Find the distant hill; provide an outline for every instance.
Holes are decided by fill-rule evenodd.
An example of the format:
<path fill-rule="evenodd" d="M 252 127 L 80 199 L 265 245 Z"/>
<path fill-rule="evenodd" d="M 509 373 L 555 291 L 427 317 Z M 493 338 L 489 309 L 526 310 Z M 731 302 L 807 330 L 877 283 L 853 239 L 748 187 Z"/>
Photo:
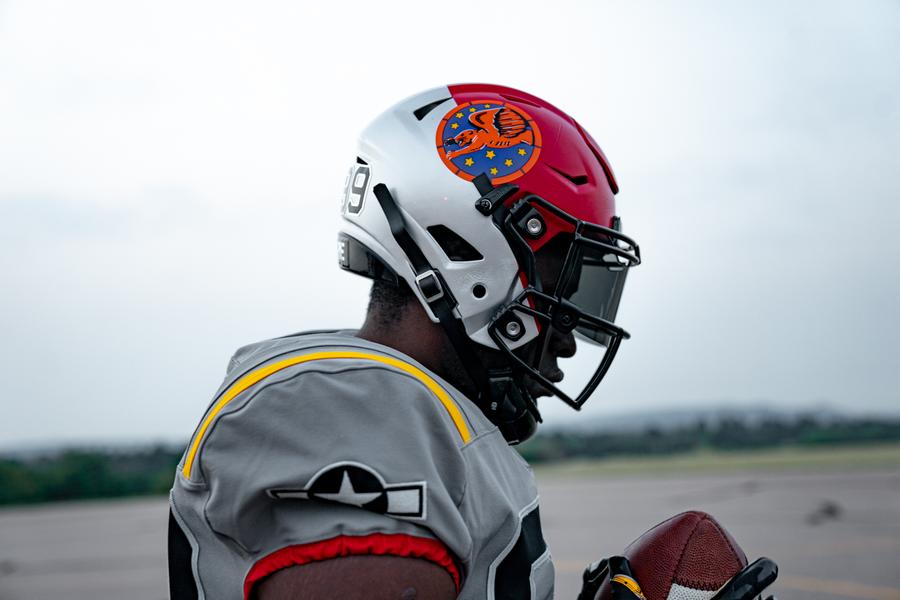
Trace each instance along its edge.
<path fill-rule="evenodd" d="M 531 462 L 551 461 L 575 458 L 603 458 L 615 456 L 644 456 L 674 454 L 702 450 L 726 451 L 786 447 L 804 447 L 892 442 L 900 441 L 900 417 L 854 417 L 822 411 L 813 414 L 755 410 L 699 411 L 687 410 L 649 415 L 625 416 L 615 419 L 594 420 L 584 424 L 541 429 L 536 437 L 518 447 L 523 456 Z"/>
<path fill-rule="evenodd" d="M 722 410 L 690 409 L 590 419 L 576 426 L 543 427 L 533 439 L 516 448 L 531 463 L 546 463 L 576 458 L 604 458 L 624 456 L 654 457 L 708 450 L 725 452 L 779 448 L 807 448 L 900 442 L 900 417 L 853 417 L 823 410 L 810 413 L 755 408 Z M 107 444 L 102 446 L 34 447 L 0 454 L 0 505 L 96 498 L 106 498 L 167 493 L 185 445 L 115 445 Z"/>
<path fill-rule="evenodd" d="M 725 406 L 712 408 L 699 406 L 677 408 L 644 412 L 627 412 L 597 416 L 588 416 L 561 423 L 547 422 L 541 425 L 540 431 L 544 433 L 563 431 L 583 433 L 613 431 L 628 432 L 641 431 L 650 428 L 665 430 L 675 429 L 699 423 L 713 426 L 724 421 L 738 421 L 749 424 L 775 420 L 780 421 L 790 421 L 812 417 L 822 421 L 858 420 L 859 416 L 851 415 L 828 406 L 820 406 L 798 409 L 776 408 L 765 404 L 753 407 L 742 406 L 736 407 Z M 892 415 L 874 415 L 874 418 L 893 419 Z"/>

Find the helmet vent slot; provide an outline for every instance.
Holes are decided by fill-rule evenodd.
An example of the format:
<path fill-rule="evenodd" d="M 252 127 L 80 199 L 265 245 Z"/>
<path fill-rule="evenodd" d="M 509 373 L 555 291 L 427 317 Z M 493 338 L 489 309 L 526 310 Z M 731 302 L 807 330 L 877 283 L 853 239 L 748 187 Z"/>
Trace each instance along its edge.
<path fill-rule="evenodd" d="M 421 121 L 422 119 L 436 107 L 450 99 L 449 97 L 437 100 L 422 106 L 414 110 L 413 113 L 417 120 Z"/>
<path fill-rule="evenodd" d="M 571 175 L 564 172 L 550 165 L 547 166 L 562 177 L 566 179 L 572 183 L 577 186 L 584 185 L 590 182 L 586 175 Z"/>
<path fill-rule="evenodd" d="M 618 195 L 619 189 L 617 182 L 610 166 L 606 158 L 583 128 L 575 122 L 575 124 L 582 138 L 589 147 L 591 151 L 600 164 L 606 176 L 612 192 Z"/>
<path fill-rule="evenodd" d="M 452 230 L 444 225 L 434 225 L 427 228 L 428 231 L 450 260 L 456 262 L 474 261 L 483 259 L 483 255 L 468 242 Z"/>
<path fill-rule="evenodd" d="M 357 156 L 356 158 L 356 162 L 361 165 L 368 165 L 368 163 L 364 160 L 361 158 Z"/>

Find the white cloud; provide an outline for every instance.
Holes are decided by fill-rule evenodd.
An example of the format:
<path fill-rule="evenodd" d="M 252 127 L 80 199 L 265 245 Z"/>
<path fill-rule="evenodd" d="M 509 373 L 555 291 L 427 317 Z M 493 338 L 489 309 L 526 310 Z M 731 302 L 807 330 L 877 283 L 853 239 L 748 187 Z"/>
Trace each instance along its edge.
<path fill-rule="evenodd" d="M 640 240 L 647 260 L 631 277 L 619 320 L 634 333 L 589 411 L 665 406 L 674 401 L 807 401 L 824 398 L 845 406 L 895 407 L 897 358 L 892 348 L 900 327 L 894 314 L 900 246 L 894 233 L 900 177 L 894 165 L 900 146 L 899 8 L 892 2 L 717 3 L 711 0 L 675 3 L 526 2 L 468 9 L 418 3 L 254 3 L 0 3 L 0 262 L 4 278 L 0 320 L 7 342 L 0 354 L 0 373 L 8 384 L 0 440 L 186 437 L 216 386 L 230 350 L 245 342 L 307 328 L 358 325 L 365 306 L 366 282 L 336 270 L 332 254 L 339 190 L 356 135 L 368 120 L 401 97 L 432 86 L 454 81 L 494 81 L 527 89 L 571 112 L 592 131 L 611 158 L 622 186 L 619 205 L 627 230 Z M 501 26 L 484 42 L 484 27 Z"/>

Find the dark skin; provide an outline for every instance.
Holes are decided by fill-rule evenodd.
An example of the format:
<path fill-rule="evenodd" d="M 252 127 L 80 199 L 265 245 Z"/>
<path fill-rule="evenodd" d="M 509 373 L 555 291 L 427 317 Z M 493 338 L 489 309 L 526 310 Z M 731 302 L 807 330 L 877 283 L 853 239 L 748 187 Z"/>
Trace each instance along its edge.
<path fill-rule="evenodd" d="M 261 582 L 254 591 L 255 600 L 356 599 L 383 600 L 409 600 L 418 599 L 451 600 L 457 596 L 454 581 L 445 569 L 423 559 L 388 556 L 349 556 L 291 567 L 278 571 Z M 361 338 L 393 348 L 414 359 L 447 381 L 469 397 L 476 397 L 477 391 L 441 326 L 432 322 L 419 302 L 413 296 L 395 314 L 380 314 L 378 306 L 370 306 L 365 322 L 357 334 Z M 563 335 L 551 330 L 543 342 L 537 341 L 522 353 L 541 351 L 540 372 L 552 382 L 561 381 L 563 374 L 557 364 L 557 358 L 571 357 L 575 352 L 575 340 L 572 334 Z M 562 265 L 566 244 L 552 242 L 537 257 L 537 269 L 547 291 L 554 290 L 557 275 Z M 504 364 L 504 357 L 499 351 L 487 348 L 477 348 L 476 352 L 480 361 L 487 367 Z M 549 392 L 535 382 L 526 381 L 532 397 L 549 396 Z"/>
<path fill-rule="evenodd" d="M 456 598 L 455 584 L 449 574 L 442 567 L 421 559 L 386 556 L 348 556 L 283 569 L 266 578 L 256 587 L 254 597 L 259 600 L 322 600 L 326 599 L 355 600 L 421 600 L 428 599 L 445 600 Z"/>

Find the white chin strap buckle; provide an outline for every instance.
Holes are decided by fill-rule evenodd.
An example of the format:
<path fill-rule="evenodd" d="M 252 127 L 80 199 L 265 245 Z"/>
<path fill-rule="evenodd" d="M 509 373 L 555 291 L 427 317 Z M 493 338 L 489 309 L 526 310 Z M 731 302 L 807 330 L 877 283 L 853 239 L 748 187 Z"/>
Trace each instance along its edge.
<path fill-rule="evenodd" d="M 439 279 L 433 270 L 429 270 L 416 276 L 416 283 L 420 292 L 427 303 L 430 303 L 443 297 L 444 293 Z"/>

